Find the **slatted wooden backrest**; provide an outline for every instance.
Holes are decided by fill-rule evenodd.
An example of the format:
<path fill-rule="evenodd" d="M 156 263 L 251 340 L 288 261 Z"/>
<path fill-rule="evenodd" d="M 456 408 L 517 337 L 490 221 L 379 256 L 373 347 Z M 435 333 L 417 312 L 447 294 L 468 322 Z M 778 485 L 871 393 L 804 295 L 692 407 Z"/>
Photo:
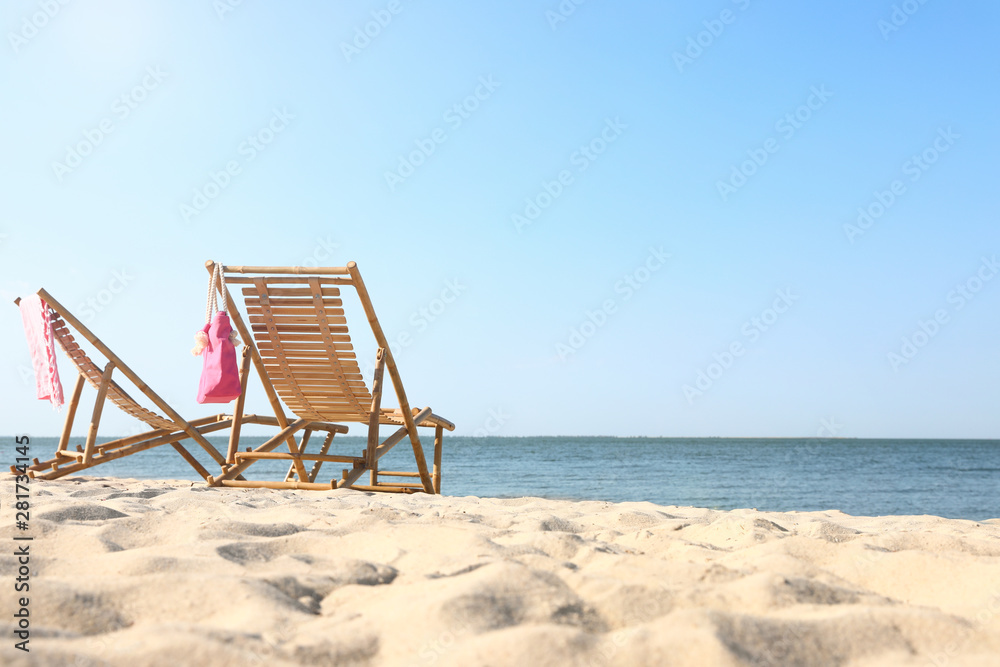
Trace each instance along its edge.
<path fill-rule="evenodd" d="M 95 389 L 99 388 L 104 371 L 96 365 L 79 346 L 63 318 L 54 310 L 50 308 L 49 313 L 55 339 L 78 370 Z M 157 429 L 178 430 L 179 426 L 168 419 L 141 406 L 133 399 L 116 383 L 112 379 L 105 397 L 123 411 Z"/>
<path fill-rule="evenodd" d="M 317 276 L 303 276 L 293 283 L 287 278 L 269 281 L 268 277 L 254 277 L 251 285 L 243 288 L 250 329 L 268 375 L 276 391 L 286 405 L 301 418 L 330 421 L 367 421 L 372 398 L 360 370 L 347 327 L 339 288 L 322 282 Z"/>

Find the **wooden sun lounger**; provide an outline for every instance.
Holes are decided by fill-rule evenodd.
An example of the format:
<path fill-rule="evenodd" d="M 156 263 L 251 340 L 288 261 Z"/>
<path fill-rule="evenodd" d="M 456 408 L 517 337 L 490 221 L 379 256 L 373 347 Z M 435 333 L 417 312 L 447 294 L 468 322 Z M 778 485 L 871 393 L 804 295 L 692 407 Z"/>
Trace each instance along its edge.
<path fill-rule="evenodd" d="M 209 484 L 222 486 L 311 489 L 351 488 L 368 491 L 440 493 L 443 430 L 453 431 L 456 425 L 426 409 L 411 409 L 393 357 L 355 262 L 343 267 L 281 267 L 221 266 L 226 285 L 241 286 L 250 327 L 244 321 L 231 295 L 227 292 L 230 320 L 246 345 L 241 372 L 244 382 L 251 362 L 256 367 L 281 432 L 252 451 L 237 452 L 239 433 L 235 426 L 221 476 L 208 479 Z M 378 344 L 371 390 L 366 386 L 348 332 L 340 288 L 354 287 Z M 357 422 L 367 425 L 367 446 L 360 456 L 341 456 L 329 454 L 333 434 L 330 430 L 316 454 L 305 452 L 312 433 L 328 422 Z M 290 460 L 290 467 L 283 480 L 242 481 L 236 477 L 256 461 L 266 459 Z M 379 471 L 378 461 L 396 445 L 408 437 L 413 450 L 417 471 Z M 433 469 L 429 471 L 417 427 L 434 428 Z M 322 484 L 316 481 L 323 462 L 350 464 L 338 478 Z M 381 408 L 385 374 L 387 370 L 400 408 L 394 410 Z M 379 443 L 380 425 L 398 426 L 392 434 Z M 239 421 L 245 405 L 242 395 L 235 408 L 235 418 Z M 282 401 L 298 419 L 288 420 L 281 406 Z M 379 476 L 413 480 L 406 482 L 383 482 Z M 367 486 L 356 483 L 366 471 L 370 475 Z M 274 452 L 283 442 L 288 445 L 288 452 Z M 210 274 L 214 273 L 215 263 L 205 263 Z"/>
<path fill-rule="evenodd" d="M 26 472 L 31 478 L 54 479 L 109 461 L 169 443 L 205 480 L 211 475 L 179 441 L 191 438 L 220 464 L 226 460 L 203 435 L 241 423 L 259 421 L 256 415 L 241 416 L 235 423 L 233 417 L 221 414 L 187 422 L 147 385 L 111 350 L 52 296 L 43 289 L 37 292 L 47 305 L 55 339 L 79 372 L 68 407 L 64 425 L 54 457 L 42 463 L 36 458 Z M 112 403 L 125 412 L 150 426 L 152 430 L 98 444 L 97 436 L 105 402 Z M 70 434 L 85 381 L 89 383 L 98 391 L 85 443 L 74 450 L 69 449 Z M 116 369 L 156 405 L 166 416 L 161 415 L 138 404 L 112 377 Z M 108 360 L 102 369 L 80 347 L 73 335 L 71 328 L 92 344 Z M 12 465 L 11 473 L 19 473 Z"/>

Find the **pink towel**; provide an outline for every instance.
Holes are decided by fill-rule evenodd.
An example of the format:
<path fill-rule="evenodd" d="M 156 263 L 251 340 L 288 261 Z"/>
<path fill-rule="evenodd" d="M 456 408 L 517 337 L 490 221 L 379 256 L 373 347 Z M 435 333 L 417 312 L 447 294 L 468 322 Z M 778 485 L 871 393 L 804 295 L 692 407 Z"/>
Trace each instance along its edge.
<path fill-rule="evenodd" d="M 62 387 L 59 376 L 55 353 L 52 327 L 47 305 L 37 294 L 21 299 L 19 305 L 23 324 L 33 364 L 37 388 L 37 398 L 50 401 L 54 408 L 60 408 L 64 402 Z"/>

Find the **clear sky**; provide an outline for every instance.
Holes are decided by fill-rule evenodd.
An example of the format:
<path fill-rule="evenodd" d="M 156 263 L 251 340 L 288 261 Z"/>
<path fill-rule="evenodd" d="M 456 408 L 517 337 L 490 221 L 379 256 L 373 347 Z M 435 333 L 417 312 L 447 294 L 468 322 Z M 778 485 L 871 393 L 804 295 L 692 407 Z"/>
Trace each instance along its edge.
<path fill-rule="evenodd" d="M 180 2 L 9 0 L 0 10 L 0 129 L 0 297 L 8 306 L 1 330 L 0 432 L 57 435 L 63 416 L 33 397 L 29 358 L 13 298 L 46 287 L 183 414 L 192 418 L 220 411 L 194 402 L 201 362 L 188 353 L 203 316 L 207 258 L 231 264 L 359 264 L 390 340 L 411 400 L 457 422 L 458 433 L 706 436 L 999 437 L 1000 283 L 997 185 L 1000 5 L 990 1 L 878 0 L 635 2 L 592 0 L 289 2 L 187 0 Z M 106 410 L 106 432 L 134 432 L 130 417 Z M 374 353 L 361 318 L 353 327 L 366 359 Z M 88 388 L 75 432 L 84 433 L 94 392 Z M 251 410 L 267 412 L 260 390 L 253 389 Z M 68 395 L 74 376 L 64 362 L 63 383 Z"/>

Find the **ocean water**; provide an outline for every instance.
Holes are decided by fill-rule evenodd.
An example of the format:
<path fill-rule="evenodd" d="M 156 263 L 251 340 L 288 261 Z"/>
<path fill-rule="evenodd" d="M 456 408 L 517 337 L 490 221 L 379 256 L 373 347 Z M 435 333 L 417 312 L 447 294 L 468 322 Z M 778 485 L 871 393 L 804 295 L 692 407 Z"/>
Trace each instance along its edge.
<path fill-rule="evenodd" d="M 837 509 L 852 515 L 930 515 L 977 520 L 1000 518 L 1000 440 L 773 439 L 560 437 L 486 438 L 451 437 L 445 433 L 441 491 L 446 495 L 508 497 L 535 496 L 549 498 L 618 501 L 639 501 L 719 509 L 752 508 L 774 511 L 807 511 Z M 161 446 L 84 471 L 88 475 L 141 478 L 200 479 L 170 446 Z M 383 470 L 415 470 L 410 444 L 404 440 L 383 461 Z M 247 479 L 282 478 L 288 462 L 260 461 L 247 471 Z M 364 438 L 338 435 L 330 452 L 357 455 L 364 449 Z M 31 438 L 31 457 L 50 458 L 57 442 L 56 438 Z M 318 479 L 326 481 L 341 474 L 339 464 L 326 463 Z M 217 469 L 199 447 L 186 440 L 189 449 L 213 472 Z M 264 437 L 243 437 L 242 447 L 263 443 Z M 5 439 L 1 451 L 11 459 L 13 438 Z M 422 438 L 428 458 L 433 452 L 432 438 Z M 223 452 L 226 438 L 208 438 Z M 315 438 L 309 448 L 315 450 L 321 441 Z"/>

